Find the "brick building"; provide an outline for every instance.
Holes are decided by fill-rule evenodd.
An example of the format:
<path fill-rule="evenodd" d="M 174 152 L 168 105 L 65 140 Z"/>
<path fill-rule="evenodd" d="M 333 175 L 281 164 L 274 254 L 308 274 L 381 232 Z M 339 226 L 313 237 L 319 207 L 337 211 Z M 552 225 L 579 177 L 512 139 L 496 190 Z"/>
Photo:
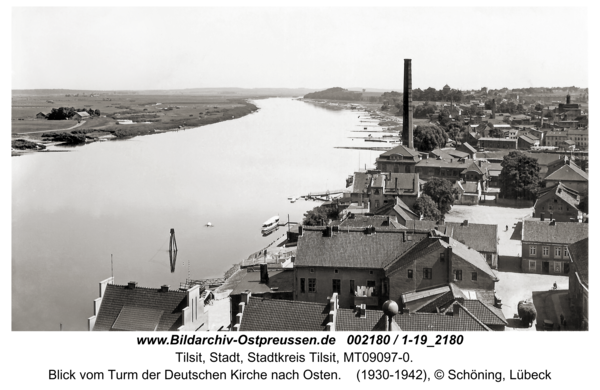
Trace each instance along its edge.
<path fill-rule="evenodd" d="M 389 298 L 399 302 L 404 293 L 425 290 L 454 283 L 460 288 L 493 291 L 498 280 L 495 273 L 490 267 L 482 254 L 454 239 L 442 234 L 438 231 L 432 231 L 429 235 L 405 252 L 399 255 L 385 266 L 385 274 L 389 288 Z"/>
<path fill-rule="evenodd" d="M 523 224 L 522 239 L 522 271 L 529 273 L 549 274 L 568 275 L 570 270 L 570 262 L 568 250 L 568 245 L 572 244 L 579 240 L 588 236 L 588 231 L 589 225 L 585 223 L 525 220 Z"/>

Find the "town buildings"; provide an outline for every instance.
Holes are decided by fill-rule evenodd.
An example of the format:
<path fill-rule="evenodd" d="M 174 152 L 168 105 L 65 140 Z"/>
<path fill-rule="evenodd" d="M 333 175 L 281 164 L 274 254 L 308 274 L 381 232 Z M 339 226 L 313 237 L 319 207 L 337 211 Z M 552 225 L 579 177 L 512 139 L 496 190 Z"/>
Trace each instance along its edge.
<path fill-rule="evenodd" d="M 539 192 L 538 197 L 534 205 L 534 212 L 533 217 L 540 218 L 543 222 L 545 219 L 554 220 L 558 222 L 582 222 L 582 214 L 578 208 L 580 201 L 580 196 L 578 192 L 571 189 L 559 182 L 549 187 L 544 188 Z"/>
<path fill-rule="evenodd" d="M 568 246 L 588 236 L 588 229 L 589 225 L 585 223 L 563 222 L 550 221 L 546 220 L 542 221 L 525 219 L 523 223 L 522 238 L 522 260 L 521 264 L 522 272 L 545 274 L 569 275 L 570 269 L 570 262 Z"/>
<path fill-rule="evenodd" d="M 569 188 L 577 191 L 581 194 L 587 194 L 588 190 L 588 174 L 580 168 L 569 159 L 565 161 L 563 166 L 548 174 L 545 179 L 546 187 L 552 187 L 559 183 L 561 183 Z"/>

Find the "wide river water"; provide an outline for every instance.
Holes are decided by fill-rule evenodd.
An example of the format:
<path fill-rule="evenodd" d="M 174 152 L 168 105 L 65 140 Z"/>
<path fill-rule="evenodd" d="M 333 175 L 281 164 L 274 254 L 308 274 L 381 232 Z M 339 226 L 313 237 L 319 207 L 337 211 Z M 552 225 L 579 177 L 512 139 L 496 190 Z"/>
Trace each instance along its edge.
<path fill-rule="evenodd" d="M 156 287 L 165 284 L 177 289 L 190 273 L 191 278 L 221 277 L 226 270 L 252 253 L 263 248 L 286 231 L 284 227 L 267 237 L 260 235 L 261 224 L 273 215 L 280 215 L 282 221 L 301 222 L 304 213 L 319 203 L 300 200 L 290 204 L 287 197 L 320 190 L 345 188 L 345 178 L 360 166 L 371 166 L 379 152 L 339 149 L 334 146 L 381 146 L 347 138 L 366 134 L 350 132 L 362 128 L 358 112 L 329 110 L 291 99 L 274 98 L 254 101 L 261 110 L 242 118 L 193 129 L 136 138 L 124 141 L 100 142 L 73 149 L 67 153 L 35 153 L 12 159 L 12 330 L 60 330 L 87 330 L 87 317 L 93 316 L 93 300 L 98 297 L 98 282 L 111 276 L 111 253 L 116 284 L 137 281 L 139 286 Z M 178 251 L 176 272 L 171 273 L 167 249 L 170 228 L 175 228 Z M 205 228 L 209 221 L 216 227 Z"/>

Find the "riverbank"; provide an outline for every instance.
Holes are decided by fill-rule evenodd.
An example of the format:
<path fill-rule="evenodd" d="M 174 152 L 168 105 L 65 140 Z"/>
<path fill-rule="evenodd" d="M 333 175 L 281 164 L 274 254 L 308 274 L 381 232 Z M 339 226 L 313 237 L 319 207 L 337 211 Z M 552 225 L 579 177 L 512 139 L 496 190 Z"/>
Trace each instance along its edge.
<path fill-rule="evenodd" d="M 190 114 L 186 118 L 182 115 L 174 116 L 163 114 L 158 120 L 141 122 L 128 124 L 117 124 L 116 116 L 111 118 L 102 117 L 89 119 L 84 125 L 76 129 L 72 128 L 63 130 L 51 130 L 44 132 L 13 133 L 11 156 L 18 156 L 24 153 L 38 152 L 45 149 L 45 145 L 81 145 L 102 140 L 121 140 L 140 136 L 191 129 L 230 120 L 237 119 L 257 111 L 258 107 L 246 100 L 230 101 L 230 107 L 214 107 L 212 111 L 208 110 L 199 114 Z M 20 139 L 28 142 L 15 142 Z M 18 144 L 19 148 L 14 147 Z"/>

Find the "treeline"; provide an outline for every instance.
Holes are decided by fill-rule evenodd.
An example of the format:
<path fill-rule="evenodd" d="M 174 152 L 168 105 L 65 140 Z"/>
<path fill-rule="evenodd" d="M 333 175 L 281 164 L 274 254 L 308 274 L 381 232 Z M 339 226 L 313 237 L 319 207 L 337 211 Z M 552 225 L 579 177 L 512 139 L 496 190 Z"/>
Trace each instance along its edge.
<path fill-rule="evenodd" d="M 323 91 L 319 91 L 311 93 L 305 95 L 304 98 L 309 99 L 325 99 L 334 100 L 357 101 L 362 101 L 362 92 L 354 92 L 338 87 L 333 87 L 335 88 L 330 88 Z"/>
<path fill-rule="evenodd" d="M 63 107 L 53 108 L 46 118 L 49 120 L 61 120 L 70 119 L 78 112 L 85 112 L 92 116 L 100 116 L 101 114 L 100 110 L 97 109 L 95 110 L 91 108 L 85 109 L 86 108 Z"/>

